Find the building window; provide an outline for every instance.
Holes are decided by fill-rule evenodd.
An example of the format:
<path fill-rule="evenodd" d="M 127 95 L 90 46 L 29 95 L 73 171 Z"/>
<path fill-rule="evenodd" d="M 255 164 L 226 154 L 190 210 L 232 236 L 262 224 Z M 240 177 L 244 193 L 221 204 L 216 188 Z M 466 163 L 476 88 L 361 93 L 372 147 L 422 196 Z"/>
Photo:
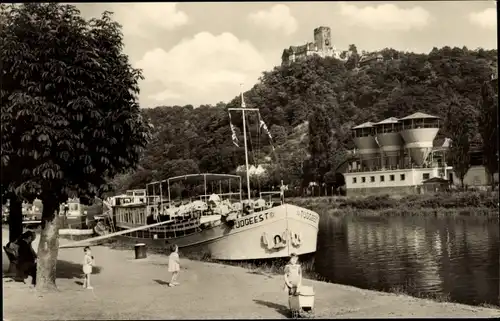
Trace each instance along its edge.
<path fill-rule="evenodd" d="M 430 174 L 428 173 L 424 173 L 423 176 L 423 180 L 426 180 L 430 178 Z"/>
<path fill-rule="evenodd" d="M 352 182 L 354 185 L 357 181 L 357 178 L 355 177 L 352 178 Z"/>
<path fill-rule="evenodd" d="M 403 181 L 405 180 L 405 174 L 400 174 L 400 180 Z"/>
<path fill-rule="evenodd" d="M 395 179 L 395 175 L 390 175 L 390 181 L 394 181 Z"/>
<path fill-rule="evenodd" d="M 386 176 L 382 175 L 380 177 L 380 182 L 384 182 L 385 181 L 385 177 Z"/>
<path fill-rule="evenodd" d="M 375 176 L 371 176 L 370 179 L 371 182 L 375 182 Z"/>
<path fill-rule="evenodd" d="M 362 177 L 362 183 L 365 183 L 366 182 L 366 178 L 364 177 Z"/>

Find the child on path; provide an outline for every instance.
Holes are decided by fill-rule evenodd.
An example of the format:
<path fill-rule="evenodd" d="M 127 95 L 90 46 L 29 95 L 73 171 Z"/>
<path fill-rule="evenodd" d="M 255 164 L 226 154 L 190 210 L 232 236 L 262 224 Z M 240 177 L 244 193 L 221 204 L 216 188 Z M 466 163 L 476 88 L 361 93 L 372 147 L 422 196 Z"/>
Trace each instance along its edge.
<path fill-rule="evenodd" d="M 168 271 L 172 273 L 171 281 L 169 282 L 169 286 L 172 287 L 180 284 L 176 282 L 180 269 L 180 261 L 178 251 L 178 246 L 174 244 L 171 247 L 171 254 L 169 255 L 168 270 Z"/>
<path fill-rule="evenodd" d="M 83 269 L 84 277 L 83 288 L 89 289 L 93 289 L 93 288 L 90 284 L 90 276 L 92 272 L 92 267 L 94 264 L 94 258 L 91 254 L 91 250 L 89 246 L 84 247 L 84 254 L 85 252 L 83 263 Z"/>
<path fill-rule="evenodd" d="M 284 277 L 285 281 L 285 285 L 288 290 L 290 296 L 294 295 L 298 295 L 298 289 L 300 288 L 302 281 L 302 273 L 301 266 L 298 262 L 298 257 L 295 253 L 291 253 L 290 257 L 290 263 L 285 266 L 285 273 Z"/>

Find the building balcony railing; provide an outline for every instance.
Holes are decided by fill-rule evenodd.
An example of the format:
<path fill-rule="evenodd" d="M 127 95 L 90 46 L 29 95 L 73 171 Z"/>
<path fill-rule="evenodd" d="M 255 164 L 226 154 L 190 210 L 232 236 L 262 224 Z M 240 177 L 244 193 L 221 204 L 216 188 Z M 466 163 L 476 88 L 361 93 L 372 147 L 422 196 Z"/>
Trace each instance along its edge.
<path fill-rule="evenodd" d="M 424 128 L 439 128 L 439 125 L 436 123 L 415 123 L 413 124 L 403 124 L 400 129 L 401 130 L 406 130 Z"/>
<path fill-rule="evenodd" d="M 359 168 L 353 169 L 349 168 L 347 171 L 348 173 L 369 172 L 379 172 L 395 170 L 406 170 L 417 169 L 430 168 L 428 169 L 434 168 L 438 168 L 442 169 L 442 168 L 446 167 L 446 164 L 440 163 L 434 163 L 432 164 L 425 164 L 421 166 L 416 165 L 394 166 L 374 166 L 370 168 L 366 167 Z"/>

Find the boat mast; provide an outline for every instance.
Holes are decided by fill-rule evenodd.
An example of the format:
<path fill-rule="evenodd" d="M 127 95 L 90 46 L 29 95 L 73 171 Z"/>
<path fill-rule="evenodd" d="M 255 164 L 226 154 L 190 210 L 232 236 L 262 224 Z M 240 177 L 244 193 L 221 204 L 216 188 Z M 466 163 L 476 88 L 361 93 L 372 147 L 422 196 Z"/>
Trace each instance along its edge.
<path fill-rule="evenodd" d="M 242 89 L 240 94 L 241 98 L 241 107 L 239 108 L 228 108 L 228 111 L 242 111 L 243 123 L 244 144 L 245 154 L 245 162 L 246 174 L 247 186 L 248 200 L 250 200 L 251 199 L 250 188 L 249 171 L 248 162 L 248 151 L 247 146 L 246 131 L 245 112 L 248 111 L 254 111 L 258 112 L 260 110 L 256 108 L 246 108 L 244 101 L 243 93 Z M 239 85 L 242 86 L 242 84 Z M 241 185 L 241 180 L 240 183 Z"/>
<path fill-rule="evenodd" d="M 246 131 L 245 110 L 246 106 L 245 105 L 243 94 L 243 90 L 242 89 L 240 90 L 241 100 L 242 115 L 243 121 L 243 128 L 244 140 L 245 160 L 246 172 L 247 188 L 248 200 L 252 199 L 251 198 L 250 185 L 249 175 L 248 156 L 247 144 Z M 243 84 L 240 84 L 241 88 Z"/>

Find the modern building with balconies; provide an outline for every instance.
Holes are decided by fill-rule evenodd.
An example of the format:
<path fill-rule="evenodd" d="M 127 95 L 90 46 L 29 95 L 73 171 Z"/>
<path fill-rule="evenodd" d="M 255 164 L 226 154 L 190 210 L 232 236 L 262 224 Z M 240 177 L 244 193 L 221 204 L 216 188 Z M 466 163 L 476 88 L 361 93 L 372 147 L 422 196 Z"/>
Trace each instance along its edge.
<path fill-rule="evenodd" d="M 375 123 L 368 122 L 352 128 L 354 140 L 356 147 L 354 160 L 349 164 L 347 172 L 345 176 L 347 189 L 369 190 L 391 188 L 412 190 L 421 185 L 424 181 L 433 177 L 440 177 L 446 179 L 454 179 L 449 175 L 453 167 L 446 165 L 446 154 L 449 144 L 449 139 L 435 139 L 441 126 L 441 121 L 439 117 L 418 112 L 400 119 L 392 117 Z"/>
<path fill-rule="evenodd" d="M 451 142 L 449 138 L 437 138 L 439 131 L 442 126 L 442 121 L 439 117 L 418 112 L 400 119 L 392 117 L 378 122 L 367 122 L 352 128 L 353 139 L 356 147 L 351 153 L 353 159 L 349 161 L 345 174 L 346 188 L 352 192 L 357 191 L 372 193 L 382 190 L 385 194 L 392 189 L 396 192 L 416 192 L 425 180 L 437 177 L 447 180 L 451 186 L 460 185 L 460 181 L 454 172 L 452 166 L 446 163 L 447 155 Z M 480 147 L 471 148 L 471 167 L 464 178 L 464 184 L 470 186 L 484 186 L 489 184 L 489 179 L 482 162 Z M 498 173 L 493 177 L 498 182 Z"/>

